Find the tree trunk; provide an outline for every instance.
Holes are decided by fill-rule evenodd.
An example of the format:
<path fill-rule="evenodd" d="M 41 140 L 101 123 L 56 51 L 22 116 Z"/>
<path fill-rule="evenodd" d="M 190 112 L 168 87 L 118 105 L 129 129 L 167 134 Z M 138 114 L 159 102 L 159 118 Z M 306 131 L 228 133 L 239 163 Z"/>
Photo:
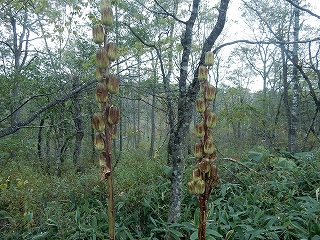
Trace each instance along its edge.
<path fill-rule="evenodd" d="M 192 82 L 187 88 L 188 69 L 189 59 L 191 52 L 192 37 L 194 24 L 197 17 L 200 0 L 194 0 L 193 2 L 191 14 L 189 19 L 185 24 L 185 30 L 180 41 L 183 47 L 182 59 L 180 65 L 179 90 L 179 95 L 178 110 L 177 123 L 172 135 L 170 137 L 168 148 L 168 152 L 172 154 L 171 158 L 172 162 L 172 170 L 170 195 L 168 217 L 168 222 L 170 223 L 178 221 L 181 213 L 182 191 L 182 179 L 184 172 L 184 164 L 185 152 L 187 148 L 187 136 L 189 133 L 189 129 L 192 118 L 193 106 L 199 89 L 198 72 L 198 67 L 204 63 L 204 57 L 206 52 L 210 51 L 213 45 L 224 27 L 229 0 L 221 0 L 217 22 L 203 46 L 199 63 L 194 73 L 194 77 Z"/>
<path fill-rule="evenodd" d="M 74 148 L 73 157 L 73 163 L 76 168 L 77 173 L 78 172 L 82 172 L 83 170 L 82 166 L 81 166 L 79 158 L 80 158 L 82 141 L 84 136 L 84 124 L 82 118 L 82 112 L 80 104 L 80 98 L 79 100 L 80 95 L 81 94 L 77 93 L 72 97 L 72 102 L 74 107 L 73 118 L 75 126 L 76 134 L 75 144 Z M 73 88 L 79 86 L 79 77 L 74 75 L 73 80 Z"/>
<path fill-rule="evenodd" d="M 44 124 L 45 119 L 43 117 L 40 122 L 40 124 L 38 134 L 38 145 L 37 143 L 38 157 L 39 161 L 42 161 L 43 160 L 42 151 L 42 132 Z"/>
<path fill-rule="evenodd" d="M 150 145 L 149 154 L 149 158 L 153 158 L 154 154 L 155 135 L 155 125 L 156 127 L 155 118 L 155 114 L 156 96 L 155 89 L 153 89 L 152 96 L 152 104 L 150 117 L 151 125 L 151 130 Z"/>
<path fill-rule="evenodd" d="M 293 68 L 292 72 L 293 78 L 292 76 L 293 88 L 292 97 L 291 118 L 291 123 L 289 133 L 289 151 L 292 152 L 296 152 L 297 150 L 297 135 L 298 127 L 299 105 L 299 82 L 298 69 L 294 63 Z M 293 60 L 297 65 L 298 61 L 298 45 L 297 41 L 299 40 L 299 11 L 296 7 L 294 10 L 294 32 L 293 32 L 295 44 L 294 42 L 293 47 Z"/>

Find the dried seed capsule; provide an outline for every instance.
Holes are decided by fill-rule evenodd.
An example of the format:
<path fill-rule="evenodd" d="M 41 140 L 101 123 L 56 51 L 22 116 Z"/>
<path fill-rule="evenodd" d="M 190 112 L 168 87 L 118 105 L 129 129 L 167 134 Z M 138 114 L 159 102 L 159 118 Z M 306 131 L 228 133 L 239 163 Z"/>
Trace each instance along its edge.
<path fill-rule="evenodd" d="M 200 87 L 199 91 L 200 93 L 204 93 L 205 86 L 204 82 L 200 82 Z"/>
<path fill-rule="evenodd" d="M 215 95 L 216 91 L 215 87 L 211 85 L 207 86 L 204 90 L 204 93 L 205 99 L 209 101 L 213 101 L 215 99 Z"/>
<path fill-rule="evenodd" d="M 204 137 L 205 133 L 204 126 L 203 122 L 199 123 L 198 122 L 195 129 L 196 133 L 196 135 L 199 139 L 200 138 Z"/>
<path fill-rule="evenodd" d="M 219 175 L 217 171 L 217 167 L 216 166 L 212 164 L 211 167 L 210 173 L 210 177 L 212 181 L 211 182 L 211 187 L 214 188 L 218 185 L 219 179 Z"/>
<path fill-rule="evenodd" d="M 113 12 L 111 7 L 105 7 L 101 9 L 101 20 L 102 24 L 103 24 L 107 26 L 111 26 L 113 23 Z"/>
<path fill-rule="evenodd" d="M 97 67 L 101 68 L 104 69 L 102 68 L 107 68 L 109 65 L 109 60 L 108 58 L 106 49 L 102 47 L 101 47 L 97 50 L 96 55 L 96 63 Z"/>
<path fill-rule="evenodd" d="M 207 159 L 203 159 L 202 161 L 198 163 L 198 167 L 201 172 L 206 173 L 210 172 L 211 166 L 210 161 Z"/>
<path fill-rule="evenodd" d="M 199 180 L 197 180 L 194 184 L 194 193 L 197 194 L 203 194 L 205 191 L 205 182 L 201 179 Z"/>
<path fill-rule="evenodd" d="M 206 125 L 208 128 L 212 128 L 216 126 L 217 121 L 216 119 L 216 115 L 214 113 L 210 112 L 206 117 Z"/>
<path fill-rule="evenodd" d="M 95 73 L 96 78 L 100 83 L 102 81 L 104 76 L 103 77 L 104 71 L 104 69 L 97 67 Z"/>
<path fill-rule="evenodd" d="M 205 112 L 206 108 L 205 99 L 203 98 L 199 98 L 198 100 L 197 98 L 196 105 L 196 109 L 198 113 L 202 113 Z"/>
<path fill-rule="evenodd" d="M 196 143 L 194 146 L 194 156 L 197 158 L 201 158 L 203 155 L 203 144 L 201 143 Z"/>
<path fill-rule="evenodd" d="M 213 139 L 213 131 L 211 129 L 207 129 L 207 135 L 208 139 L 214 140 Z"/>
<path fill-rule="evenodd" d="M 213 141 L 209 139 L 208 138 L 204 144 L 204 153 L 209 154 L 209 155 L 213 153 L 215 151 L 215 147 Z"/>
<path fill-rule="evenodd" d="M 107 101 L 108 99 L 108 94 L 106 85 L 102 83 L 98 83 L 96 88 L 96 92 L 95 97 L 96 95 L 96 99 L 99 103 L 103 103 Z"/>
<path fill-rule="evenodd" d="M 109 109 L 108 116 L 108 120 L 109 124 L 114 125 L 118 123 L 120 118 L 120 111 L 119 107 L 115 106 L 110 106 Z"/>
<path fill-rule="evenodd" d="M 194 194 L 195 192 L 194 193 L 195 189 L 195 182 L 194 181 L 190 181 L 189 183 L 188 181 L 188 188 L 190 192 Z"/>
<path fill-rule="evenodd" d="M 103 135 L 102 133 L 97 133 L 95 136 L 94 141 L 94 145 L 96 150 L 100 151 L 104 150 L 105 146 Z"/>
<path fill-rule="evenodd" d="M 103 27 L 101 25 L 97 24 L 93 26 L 92 32 L 93 40 L 95 43 L 100 45 L 101 44 L 104 42 L 104 34 Z"/>
<path fill-rule="evenodd" d="M 205 65 L 208 66 L 212 66 L 214 63 L 214 56 L 213 52 L 206 52 L 205 57 Z"/>
<path fill-rule="evenodd" d="M 105 157 L 106 153 L 105 152 L 101 152 L 99 156 L 99 164 L 101 167 L 106 166 Z"/>
<path fill-rule="evenodd" d="M 100 11 L 104 8 L 111 7 L 111 1 L 109 0 L 101 0 L 100 3 Z"/>
<path fill-rule="evenodd" d="M 112 125 L 111 132 L 111 139 L 116 139 L 116 135 L 117 131 L 116 125 Z"/>
<path fill-rule="evenodd" d="M 195 168 L 193 171 L 193 180 L 197 180 L 201 179 L 201 172 L 199 168 Z"/>
<path fill-rule="evenodd" d="M 105 130 L 105 125 L 102 113 L 98 112 L 100 113 L 94 113 L 92 119 L 92 123 L 93 127 L 97 132 L 101 132 Z"/>
<path fill-rule="evenodd" d="M 114 94 L 118 93 L 119 89 L 119 79 L 116 75 L 112 74 L 111 74 L 108 79 L 107 82 L 107 87 L 108 91 L 112 94 Z"/>
<path fill-rule="evenodd" d="M 106 49 L 108 54 L 108 57 L 110 61 L 114 61 L 116 60 L 118 56 L 117 47 L 115 43 L 111 42 L 106 45 Z"/>
<path fill-rule="evenodd" d="M 206 66 L 200 66 L 198 72 L 198 78 L 200 82 L 207 81 L 208 79 L 208 70 Z"/>

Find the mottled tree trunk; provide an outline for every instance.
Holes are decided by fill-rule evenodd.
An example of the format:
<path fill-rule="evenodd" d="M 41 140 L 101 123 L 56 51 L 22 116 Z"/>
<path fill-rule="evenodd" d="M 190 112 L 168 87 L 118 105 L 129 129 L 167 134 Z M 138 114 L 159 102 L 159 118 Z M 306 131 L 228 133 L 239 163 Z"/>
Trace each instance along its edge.
<path fill-rule="evenodd" d="M 185 153 L 187 149 L 187 136 L 189 133 L 189 129 L 191 122 L 195 99 L 199 90 L 198 71 L 198 67 L 204 63 L 204 57 L 205 53 L 211 50 L 213 45 L 220 34 L 224 26 L 226 18 L 226 12 L 229 4 L 229 0 L 221 0 L 219 11 L 219 15 L 215 26 L 206 40 L 203 46 L 198 66 L 195 70 L 193 80 L 189 86 L 187 86 L 188 70 L 189 59 L 191 52 L 192 37 L 194 24 L 197 17 L 200 0 L 194 0 L 193 2 L 191 14 L 189 19 L 185 24 L 185 30 L 181 38 L 181 43 L 183 47 L 182 59 L 180 65 L 179 90 L 178 112 L 177 121 L 173 133 L 171 134 L 168 146 L 168 152 L 171 153 L 172 167 L 171 185 L 169 205 L 168 218 L 169 223 L 178 221 L 181 214 L 181 203 L 183 198 L 182 191 L 182 180 L 184 172 Z"/>

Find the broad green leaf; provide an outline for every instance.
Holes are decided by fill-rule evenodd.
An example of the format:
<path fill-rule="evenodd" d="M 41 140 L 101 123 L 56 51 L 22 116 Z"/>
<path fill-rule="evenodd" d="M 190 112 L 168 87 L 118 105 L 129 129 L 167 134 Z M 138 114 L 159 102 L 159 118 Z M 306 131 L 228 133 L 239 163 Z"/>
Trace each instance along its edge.
<path fill-rule="evenodd" d="M 212 235 L 216 237 L 224 237 L 216 231 L 211 229 L 207 229 L 206 232 L 207 235 Z"/>
<path fill-rule="evenodd" d="M 258 152 L 250 151 L 248 153 L 248 159 L 249 159 L 256 162 L 261 162 L 263 159 L 263 154 Z"/>

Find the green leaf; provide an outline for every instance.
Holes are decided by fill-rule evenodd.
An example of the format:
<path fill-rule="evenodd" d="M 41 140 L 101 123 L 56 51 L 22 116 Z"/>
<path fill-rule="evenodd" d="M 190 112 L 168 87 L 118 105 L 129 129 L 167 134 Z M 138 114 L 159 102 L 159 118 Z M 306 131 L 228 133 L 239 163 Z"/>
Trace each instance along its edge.
<path fill-rule="evenodd" d="M 32 237 L 31 240 L 46 239 L 47 235 L 48 237 L 48 232 L 45 232 L 38 234 Z"/>
<path fill-rule="evenodd" d="M 256 162 L 261 162 L 263 159 L 263 154 L 258 152 L 253 151 L 249 151 L 248 154 L 248 159 L 249 159 Z"/>
<path fill-rule="evenodd" d="M 155 221 L 152 217 L 153 216 L 150 216 L 150 220 L 151 220 L 155 227 L 157 227 L 157 225 Z"/>
<path fill-rule="evenodd" d="M 210 235 L 209 234 L 213 236 L 220 237 L 224 237 L 216 231 L 211 229 L 207 229 L 206 231 L 206 235 Z"/>
<path fill-rule="evenodd" d="M 226 235 L 225 240 L 229 240 L 234 232 L 234 229 L 230 230 L 229 230 Z"/>
<path fill-rule="evenodd" d="M 91 220 L 91 225 L 95 230 L 97 227 L 97 220 L 95 216 L 93 216 Z"/>
<path fill-rule="evenodd" d="M 193 232 L 194 233 L 190 236 L 190 240 L 197 240 L 198 238 L 198 231 L 197 231 Z"/>
<path fill-rule="evenodd" d="M 27 213 L 25 213 L 24 216 L 24 220 L 28 223 L 30 223 L 31 222 L 33 217 L 33 213 L 31 212 Z"/>
<path fill-rule="evenodd" d="M 182 233 L 178 231 L 173 229 L 169 229 L 169 231 L 175 239 L 181 239 L 178 237 L 183 237 L 183 234 Z"/>

